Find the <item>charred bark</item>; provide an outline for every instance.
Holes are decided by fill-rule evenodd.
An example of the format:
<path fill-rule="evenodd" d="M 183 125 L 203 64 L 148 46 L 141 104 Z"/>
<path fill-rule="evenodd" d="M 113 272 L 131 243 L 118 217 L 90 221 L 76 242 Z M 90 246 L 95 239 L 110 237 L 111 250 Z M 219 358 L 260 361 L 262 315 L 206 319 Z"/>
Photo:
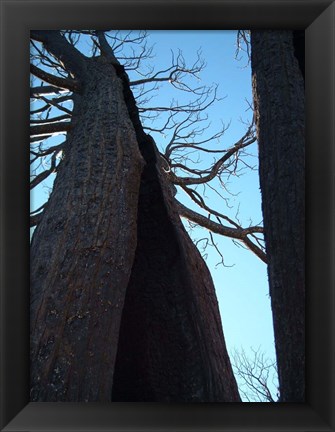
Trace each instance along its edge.
<path fill-rule="evenodd" d="M 75 96 L 73 117 L 52 194 L 33 236 L 31 255 L 31 401 L 38 401 L 201 401 L 240 401 L 225 345 L 214 287 L 208 270 L 199 253 L 184 230 L 173 203 L 166 180 L 157 163 L 156 148 L 152 138 L 143 132 L 136 105 L 123 67 L 103 57 L 84 60 L 87 64 L 81 68 L 81 93 Z"/>
<path fill-rule="evenodd" d="M 127 290 L 121 325 L 112 396 L 112 401 L 199 402 L 240 401 L 236 383 L 225 346 L 220 316 L 213 283 L 209 272 L 198 251 L 185 231 L 176 210 L 167 180 L 160 166 L 158 154 L 154 140 L 143 131 L 135 101 L 129 86 L 129 81 L 122 66 L 116 69 L 124 84 L 124 96 L 130 117 L 135 129 L 140 150 L 146 162 L 141 179 L 138 213 L 137 247 L 130 280 Z"/>
<path fill-rule="evenodd" d="M 304 158 L 305 149 L 304 128 L 304 80 L 294 50 L 292 31 L 251 31 L 253 92 L 259 149 L 259 167 L 266 248 L 268 259 L 268 271 L 273 319 L 281 398 L 281 402 L 304 402 L 305 394 L 305 255 Z"/>
<path fill-rule="evenodd" d="M 122 317 L 113 391 L 113 401 L 204 402 L 227 402 L 240 400 L 224 341 L 221 322 L 214 287 L 209 272 L 200 255 L 186 233 L 174 208 L 168 188 L 154 161 L 146 165 L 142 177 L 138 215 L 138 244 Z"/>
<path fill-rule="evenodd" d="M 225 346 L 220 316 L 214 286 L 209 272 L 202 258 L 183 227 L 175 207 L 172 195 L 163 171 L 160 166 L 154 139 L 144 134 L 127 81 L 124 81 L 127 106 L 137 134 L 141 152 L 146 162 L 142 175 L 138 209 L 138 242 L 130 280 L 127 290 L 121 325 L 112 397 L 112 401 L 189 402 L 221 402 L 240 401 L 236 383 Z"/>
<path fill-rule="evenodd" d="M 32 401 L 106 401 L 110 400 L 119 329 L 125 294 L 131 271 L 136 244 L 138 194 L 143 161 L 123 97 L 122 85 L 113 68 L 101 58 L 88 60 L 82 95 L 76 97 L 71 129 L 64 147 L 64 158 L 59 167 L 53 191 L 32 239 L 31 256 L 31 395 Z"/>

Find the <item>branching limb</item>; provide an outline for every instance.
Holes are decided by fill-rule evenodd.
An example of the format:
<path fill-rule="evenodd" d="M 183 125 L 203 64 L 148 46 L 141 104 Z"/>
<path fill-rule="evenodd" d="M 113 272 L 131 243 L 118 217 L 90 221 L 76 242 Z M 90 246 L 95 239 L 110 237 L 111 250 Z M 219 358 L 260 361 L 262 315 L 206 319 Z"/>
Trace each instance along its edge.
<path fill-rule="evenodd" d="M 188 208 L 176 200 L 176 206 L 180 216 L 184 217 L 201 226 L 207 229 L 212 232 L 231 238 L 239 240 L 247 246 L 257 256 L 264 262 L 267 263 L 267 257 L 263 250 L 252 242 L 247 236 L 254 233 L 263 233 L 263 227 L 256 226 L 245 228 L 239 227 L 236 223 L 237 227 L 233 228 L 226 226 L 221 223 L 217 223 L 202 215 Z"/>
<path fill-rule="evenodd" d="M 99 29 L 96 33 L 99 43 L 99 47 L 102 54 L 103 55 L 111 60 L 112 64 L 121 65 L 115 56 L 113 48 L 111 47 L 107 41 L 104 31 L 99 31 Z"/>
<path fill-rule="evenodd" d="M 46 140 L 52 137 L 52 134 L 43 135 L 42 133 L 42 135 L 38 135 L 33 137 L 31 135 L 30 140 L 30 144 L 32 144 Z"/>
<path fill-rule="evenodd" d="M 34 110 L 30 111 L 30 116 L 32 117 L 39 114 L 40 115 L 46 111 L 48 112 L 51 108 L 53 106 L 64 112 L 65 112 L 70 115 L 72 115 L 72 111 L 64 107 L 64 106 L 60 104 L 69 100 L 72 100 L 72 96 L 70 95 L 61 96 L 56 98 L 48 99 L 41 95 L 41 96 L 36 97 L 36 99 L 45 101 L 45 105 L 42 106 Z"/>
<path fill-rule="evenodd" d="M 43 94 L 51 95 L 52 94 L 58 94 L 63 90 L 58 87 L 52 86 L 53 85 L 49 85 L 45 86 L 41 86 L 35 87 L 30 88 L 30 97 L 37 97 Z"/>
<path fill-rule="evenodd" d="M 248 65 L 250 63 L 251 55 L 250 33 L 250 31 L 248 30 L 239 30 L 237 33 L 237 46 L 235 54 L 235 58 L 238 59 L 238 57 L 241 51 L 242 51 L 246 52 L 248 61 Z"/>
<path fill-rule="evenodd" d="M 36 65 L 39 65 L 40 68 L 47 71 L 50 69 L 52 70 L 52 74 L 62 77 L 66 79 L 69 75 L 69 73 L 66 69 L 64 64 L 56 60 L 55 57 L 49 55 L 46 49 L 43 45 L 39 46 L 35 41 L 31 39 L 31 44 L 32 48 L 31 58 L 37 61 Z"/>
<path fill-rule="evenodd" d="M 40 124 L 49 124 L 53 123 L 67 119 L 70 119 L 71 117 L 70 115 L 66 114 L 67 115 L 63 115 L 51 118 L 43 119 L 31 119 L 30 123 L 35 125 Z"/>
<path fill-rule="evenodd" d="M 216 101 L 220 100 L 217 96 L 217 86 L 212 87 L 208 88 L 203 87 L 201 93 L 193 93 L 197 95 L 197 98 L 184 104 L 180 104 L 174 100 L 169 106 L 160 106 L 139 108 L 139 113 L 153 111 L 159 113 L 159 112 L 180 113 L 196 113 L 204 111 Z"/>
<path fill-rule="evenodd" d="M 61 35 L 59 31 L 41 30 L 31 31 L 31 38 L 42 43 L 47 50 L 49 52 L 62 64 L 64 64 L 65 68 L 69 71 L 75 76 L 80 77 L 84 68 L 85 56 L 79 51 Z"/>
<path fill-rule="evenodd" d="M 182 188 L 197 205 L 209 213 L 217 217 L 217 218 L 221 218 L 225 220 L 229 223 L 239 229 L 239 225 L 230 218 L 214 210 L 207 206 L 202 196 L 196 191 L 182 184 Z"/>
<path fill-rule="evenodd" d="M 30 214 L 30 227 L 36 226 L 39 223 L 43 216 L 44 209 L 46 204 L 44 204 L 34 211 L 33 210 Z"/>
<path fill-rule="evenodd" d="M 34 226 L 38 225 L 38 222 L 39 224 L 43 216 L 43 212 L 42 212 L 40 213 L 39 213 L 35 215 L 31 215 L 30 218 L 30 228 L 34 227 Z"/>
<path fill-rule="evenodd" d="M 40 99 L 44 101 L 48 106 L 53 106 L 62 111 L 66 113 L 71 117 L 72 115 L 72 111 L 68 109 L 61 105 L 60 106 L 60 102 L 67 100 L 69 99 L 67 98 L 58 98 L 48 99 L 42 96 L 40 96 Z"/>
<path fill-rule="evenodd" d="M 256 136 L 250 136 L 251 130 L 249 129 L 245 135 L 228 150 L 226 152 L 210 169 L 198 171 L 193 171 L 194 174 L 198 174 L 198 178 L 194 177 L 182 177 L 176 176 L 173 172 L 172 177 L 173 184 L 181 185 L 188 185 L 205 183 L 209 182 L 217 176 L 224 163 L 228 161 L 233 155 L 238 153 L 242 149 L 250 145 L 256 141 Z M 184 166 L 180 164 L 174 166 L 176 167 L 181 168 L 187 168 Z M 185 147 L 192 147 L 192 145 L 188 145 Z M 210 172 L 204 176 L 203 174 Z M 170 166 L 173 167 L 174 165 Z"/>
<path fill-rule="evenodd" d="M 35 156 L 31 161 L 30 163 L 33 164 L 38 158 L 42 158 L 55 152 L 58 153 L 63 150 L 65 142 L 65 141 L 60 144 L 50 147 L 46 149 L 43 149 L 41 145 L 39 145 L 37 150 L 30 149 L 30 153 Z"/>
<path fill-rule="evenodd" d="M 71 122 L 60 122 L 56 123 L 52 123 L 43 125 L 34 126 L 30 127 L 30 137 L 34 137 L 42 135 L 51 135 L 56 133 L 65 132 L 69 131 L 71 127 Z"/>
<path fill-rule="evenodd" d="M 188 186 L 201 184 L 205 193 L 206 188 L 215 188 L 217 184 L 226 192 L 229 175 L 238 175 L 241 170 L 239 160 L 247 153 L 243 150 L 256 140 L 251 126 L 242 138 L 225 151 L 222 146 L 217 150 L 213 148 L 227 129 L 223 124 L 217 133 L 210 133 L 210 125 L 206 111 L 213 103 L 219 100 L 217 86 L 199 86 L 199 74 L 205 66 L 199 51 L 194 64 L 188 67 L 180 50 L 176 55 L 172 54 L 172 65 L 157 72 L 151 67 L 138 70 L 131 83 L 134 88 L 140 114 L 146 130 L 162 134 L 167 142 L 166 149 L 162 150 L 163 166 L 172 188 L 179 185 L 209 216 L 205 217 L 179 204 L 178 210 L 183 217 L 210 230 L 209 239 L 215 245 L 211 232 L 229 237 L 251 250 L 266 263 L 266 257 L 262 243 L 262 228 L 258 226 L 245 228 L 240 224 L 206 205 L 204 197 Z M 79 42 L 81 35 L 86 42 L 91 40 L 94 45 L 90 49 L 94 56 L 100 54 L 112 60 L 112 64 L 122 64 L 125 68 L 139 67 L 141 61 L 152 53 L 144 46 L 136 52 L 123 46 L 132 43 L 143 43 L 146 34 L 140 32 L 136 35 L 122 31 L 114 32 L 107 30 L 34 31 L 31 33 L 33 47 L 31 72 L 39 79 L 31 81 L 37 84 L 31 90 L 31 96 L 39 101 L 32 112 L 31 126 L 31 163 L 35 172 L 40 172 L 44 162 L 43 157 L 49 157 L 49 168 L 36 176 L 32 183 L 32 187 L 36 186 L 56 169 L 56 156 L 62 148 L 51 141 L 44 144 L 52 147 L 44 148 L 40 141 L 71 129 L 71 105 L 63 106 L 62 102 L 71 97 L 70 92 L 80 92 L 80 84 L 87 58 L 77 50 L 83 48 Z M 188 98 L 183 98 L 181 102 L 173 98 L 170 105 L 164 101 L 156 108 L 150 101 L 152 95 L 166 82 L 171 91 L 174 87 L 187 93 Z M 208 160 L 201 170 L 201 158 L 213 155 L 216 157 Z M 220 196 L 228 204 L 228 199 L 224 196 Z M 45 81 L 47 85 L 41 85 L 40 80 Z M 60 97 L 51 97 L 52 93 Z M 217 188 L 216 193 L 222 192 Z"/>
<path fill-rule="evenodd" d="M 31 182 L 30 185 L 30 189 L 32 189 L 42 182 L 43 181 L 51 174 L 56 171 L 56 159 L 58 152 L 54 152 L 51 158 L 50 168 L 37 175 Z"/>
<path fill-rule="evenodd" d="M 70 90 L 74 92 L 79 92 L 80 90 L 80 86 L 78 81 L 70 78 L 63 78 L 50 74 L 47 72 L 43 70 L 32 64 L 30 66 L 30 70 L 32 74 L 44 81 L 53 86 L 59 87 L 61 89 Z"/>
<path fill-rule="evenodd" d="M 233 369 L 235 374 L 239 379 L 239 390 L 249 402 L 277 402 L 279 399 L 279 388 L 278 384 L 276 363 L 269 359 L 265 358 L 265 355 L 258 349 L 256 350 L 252 349 L 253 354 L 253 358 L 249 358 L 246 354 L 244 350 L 240 352 L 235 349 L 231 356 Z M 274 395 L 274 390 L 277 394 Z"/>
<path fill-rule="evenodd" d="M 168 68 L 164 70 L 159 71 L 153 75 L 142 79 L 130 82 L 130 86 L 140 85 L 155 82 L 169 82 L 175 87 L 180 90 L 191 92 L 197 94 L 200 92 L 199 94 L 203 91 L 203 87 L 195 88 L 190 87 L 184 80 L 186 75 L 193 76 L 197 78 L 200 71 L 204 68 L 205 64 L 203 60 L 201 59 L 200 52 L 198 52 L 198 56 L 196 61 L 191 67 L 187 67 L 186 63 L 181 51 L 179 50 L 178 54 L 175 59 L 175 55 L 172 51 L 172 65 Z"/>

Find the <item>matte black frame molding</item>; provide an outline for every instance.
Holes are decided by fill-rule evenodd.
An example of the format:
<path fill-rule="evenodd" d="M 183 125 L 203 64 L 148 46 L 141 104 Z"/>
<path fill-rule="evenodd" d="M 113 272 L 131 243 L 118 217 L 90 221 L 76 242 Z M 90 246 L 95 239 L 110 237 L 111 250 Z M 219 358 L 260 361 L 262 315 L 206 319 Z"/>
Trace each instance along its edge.
<path fill-rule="evenodd" d="M 334 377 L 334 249 L 334 115 L 334 47 L 335 11 L 334 2 L 317 0 L 281 1 L 168 0 L 162 1 L 85 1 L 81 0 L 55 1 L 0 1 L 1 8 L 1 224 L 1 431 L 184 431 L 334 431 L 335 382 Z M 88 28 L 104 27 L 122 29 L 176 29 L 305 28 L 306 33 L 307 167 L 306 171 L 307 191 L 307 317 L 307 402 L 303 404 L 197 404 L 193 405 L 157 404 L 116 404 L 29 403 L 29 238 L 28 234 L 29 178 L 28 120 L 29 102 L 29 29 Z"/>

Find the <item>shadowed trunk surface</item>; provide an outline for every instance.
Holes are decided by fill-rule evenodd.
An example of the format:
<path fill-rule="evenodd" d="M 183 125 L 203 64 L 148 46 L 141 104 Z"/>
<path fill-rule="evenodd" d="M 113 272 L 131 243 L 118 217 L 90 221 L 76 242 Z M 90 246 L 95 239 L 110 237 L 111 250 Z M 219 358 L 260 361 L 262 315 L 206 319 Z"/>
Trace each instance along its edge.
<path fill-rule="evenodd" d="M 295 51 L 293 43 L 293 31 L 251 31 L 253 90 L 259 148 L 259 167 L 266 246 L 269 263 L 268 270 L 280 389 L 282 402 L 304 402 L 305 394 L 305 212 L 304 199 L 305 189 L 304 180 L 305 176 L 304 165 L 305 152 L 304 123 L 304 70 L 303 61 L 304 57 L 301 31 L 295 35 Z"/>
<path fill-rule="evenodd" d="M 68 134 L 64 157 L 45 213 L 33 236 L 31 257 L 31 401 L 92 401 L 107 402 L 113 400 L 146 401 L 240 401 L 225 345 L 214 287 L 207 267 L 183 228 L 172 202 L 167 183 L 159 168 L 155 145 L 151 137 L 145 134 L 140 123 L 136 106 L 123 68 L 109 63 L 102 57 L 88 60 L 82 80 L 83 93 L 76 97 L 72 128 Z"/>
<path fill-rule="evenodd" d="M 134 125 L 140 150 L 146 162 L 142 175 L 138 208 L 138 240 L 135 259 L 127 291 L 121 325 L 113 388 L 112 401 L 207 402 L 240 401 L 239 395 L 224 340 L 221 321 L 214 286 L 209 272 L 202 258 L 186 232 L 174 207 L 170 188 L 160 165 L 160 158 L 153 139 L 144 133 L 141 125 L 133 96 L 129 87 L 122 67 L 119 73 L 124 82 L 124 96 L 131 119 Z"/>
<path fill-rule="evenodd" d="M 178 215 L 174 210 L 169 188 L 155 158 L 153 143 L 146 143 L 152 147 L 146 159 L 147 163 L 142 178 L 138 214 L 138 242 L 133 269 L 127 291 L 122 319 L 113 391 L 113 400 L 118 401 L 204 402 L 239 401 L 239 396 L 224 341 L 220 316 L 214 288 L 210 274 L 199 253 L 184 230 Z"/>

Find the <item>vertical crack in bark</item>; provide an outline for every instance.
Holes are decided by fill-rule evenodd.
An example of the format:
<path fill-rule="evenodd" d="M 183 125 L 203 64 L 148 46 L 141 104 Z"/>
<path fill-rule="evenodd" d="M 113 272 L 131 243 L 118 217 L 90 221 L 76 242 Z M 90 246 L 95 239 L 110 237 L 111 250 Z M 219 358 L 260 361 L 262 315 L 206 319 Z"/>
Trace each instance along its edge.
<path fill-rule="evenodd" d="M 240 400 L 224 342 L 220 317 L 214 287 L 208 269 L 185 231 L 175 210 L 167 182 L 157 165 L 155 142 L 143 130 L 126 74 L 121 66 L 113 66 L 103 57 L 86 59 L 82 95 L 77 95 L 71 129 L 67 137 L 65 154 L 43 217 L 33 236 L 31 250 L 31 401 L 92 401 L 107 402 L 111 400 L 155 401 L 224 402 Z M 143 157 L 146 163 L 143 170 Z"/>
<path fill-rule="evenodd" d="M 225 346 L 218 306 L 213 283 L 209 272 L 199 253 L 184 229 L 173 204 L 173 199 L 165 177 L 157 164 L 157 150 L 153 139 L 143 131 L 135 101 L 129 86 L 127 76 L 121 65 L 117 72 L 123 83 L 123 91 L 130 118 L 134 126 L 140 150 L 146 162 L 142 173 L 138 206 L 137 249 L 126 296 L 122 317 L 114 379 L 112 401 L 217 402 L 240 401 L 236 383 Z"/>

